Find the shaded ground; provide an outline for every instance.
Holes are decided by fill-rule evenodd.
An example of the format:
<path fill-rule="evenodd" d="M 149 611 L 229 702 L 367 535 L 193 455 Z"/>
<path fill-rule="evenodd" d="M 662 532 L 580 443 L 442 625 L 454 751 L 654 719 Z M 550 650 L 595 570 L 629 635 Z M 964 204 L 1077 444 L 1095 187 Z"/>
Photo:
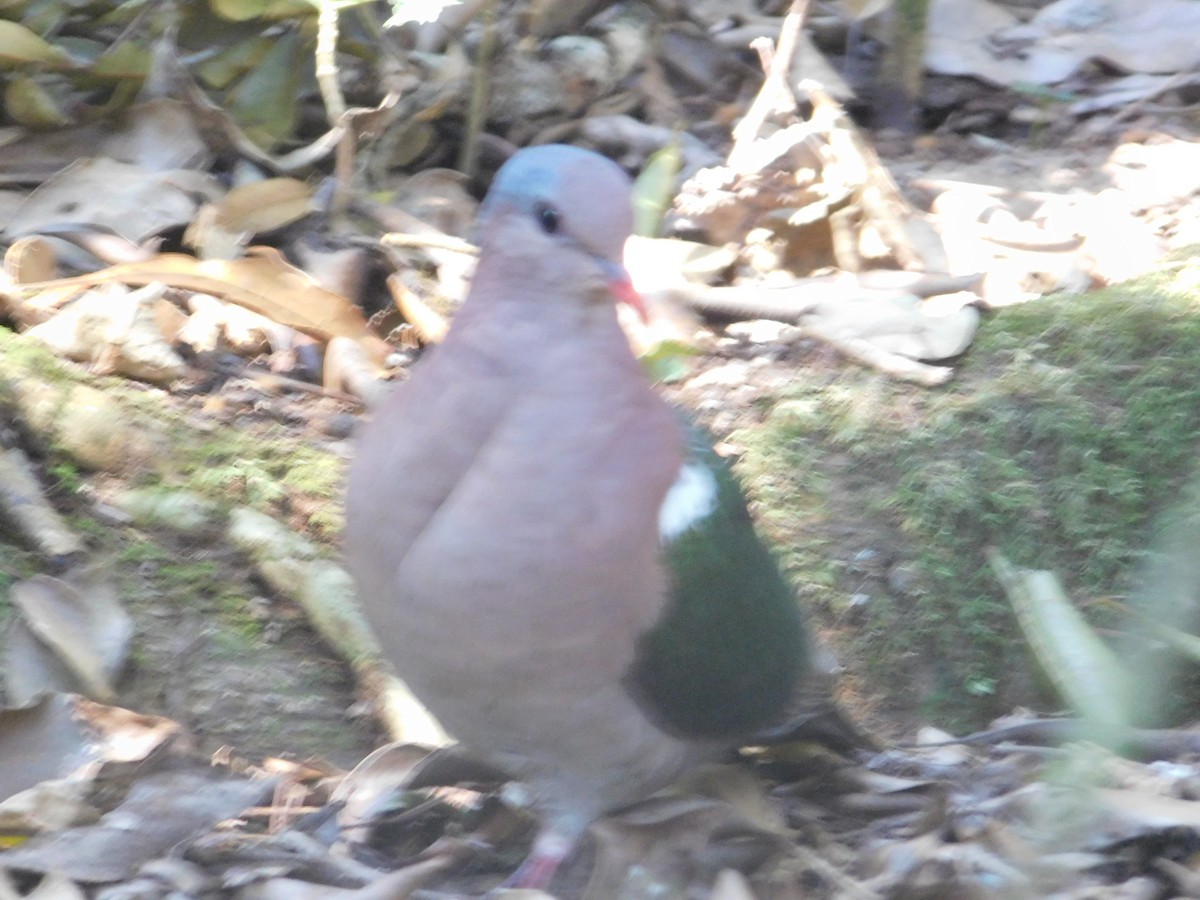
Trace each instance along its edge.
<path fill-rule="evenodd" d="M 88 476 L 45 445 L 45 436 L 27 433 L 21 442 L 41 457 L 51 498 L 116 582 L 118 594 L 136 623 L 129 668 L 120 682 L 118 702 L 134 710 L 171 717 L 192 731 L 206 753 L 224 747 L 251 760 L 274 755 L 297 759 L 318 755 L 340 766 L 352 766 L 382 740 L 367 709 L 356 708 L 355 683 L 347 666 L 313 633 L 301 608 L 276 596 L 256 577 L 254 567 L 215 526 L 181 535 L 168 523 L 160 527 L 138 527 L 111 501 L 146 478 L 145 466 L 132 459 L 125 473 Z M 348 408 L 324 398 L 274 396 L 241 379 L 230 380 L 215 396 L 221 408 L 214 416 L 194 413 L 192 398 L 168 395 L 119 378 L 100 381 L 128 417 L 127 428 L 149 430 L 151 421 L 167 436 L 171 450 L 155 463 L 154 480 L 201 490 L 223 506 L 247 504 L 266 510 L 333 549 L 328 533 L 340 520 L 333 481 L 305 480 L 327 462 L 336 479 L 345 441 L 324 436 L 314 421 Z M 30 367 L 50 367 L 58 378 L 92 381 L 81 370 L 37 351 L 0 357 L 0 386 L 30 377 Z M 34 556 L 8 543 L 0 543 L 0 567 L 8 584 L 42 570 Z"/>

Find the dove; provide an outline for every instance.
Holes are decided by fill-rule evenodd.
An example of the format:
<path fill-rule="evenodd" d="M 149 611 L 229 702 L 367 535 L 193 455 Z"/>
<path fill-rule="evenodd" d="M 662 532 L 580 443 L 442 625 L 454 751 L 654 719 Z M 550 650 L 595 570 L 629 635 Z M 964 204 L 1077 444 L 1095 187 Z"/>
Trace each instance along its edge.
<path fill-rule="evenodd" d="M 510 886 L 544 887 L 594 819 L 650 796 L 699 763 L 720 758 L 756 735 L 784 728 L 815 683 L 813 650 L 792 591 L 753 526 L 741 488 L 703 436 L 658 394 L 635 357 L 617 316 L 618 301 L 641 308 L 621 259 L 632 221 L 630 179 L 617 164 L 594 152 L 561 144 L 519 150 L 497 173 L 479 215 L 480 254 L 471 287 L 444 341 L 420 360 L 361 429 L 348 477 L 345 552 L 364 610 L 388 658 L 415 694 L 461 744 L 529 787 L 542 827 Z"/>

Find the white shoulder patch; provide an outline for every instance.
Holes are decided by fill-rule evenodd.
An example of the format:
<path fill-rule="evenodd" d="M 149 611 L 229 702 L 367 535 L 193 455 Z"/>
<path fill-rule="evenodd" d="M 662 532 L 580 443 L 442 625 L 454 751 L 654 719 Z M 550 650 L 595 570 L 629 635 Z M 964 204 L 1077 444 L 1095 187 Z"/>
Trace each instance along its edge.
<path fill-rule="evenodd" d="M 677 478 L 665 496 L 659 512 L 659 527 L 660 539 L 665 543 L 672 541 L 715 510 L 718 499 L 718 485 L 713 472 L 701 464 L 689 463 L 682 467 Z"/>

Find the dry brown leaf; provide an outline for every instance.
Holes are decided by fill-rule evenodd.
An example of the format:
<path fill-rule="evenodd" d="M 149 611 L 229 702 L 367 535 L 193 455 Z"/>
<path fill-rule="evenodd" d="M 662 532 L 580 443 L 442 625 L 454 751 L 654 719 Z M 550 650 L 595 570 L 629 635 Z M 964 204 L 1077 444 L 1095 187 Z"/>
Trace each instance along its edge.
<path fill-rule="evenodd" d="M 1162 829 L 1175 828 L 1200 829 L 1200 805 L 1193 800 L 1186 800 L 1174 797 L 1154 795 L 1142 790 L 1118 789 L 1101 789 L 1096 793 L 1105 808 L 1121 821 L 1127 831 L 1144 827 Z"/>
<path fill-rule="evenodd" d="M 256 234 L 273 230 L 296 221 L 309 214 L 313 210 L 312 191 L 305 182 L 292 178 L 280 177 L 238 186 L 215 204 L 218 211 L 218 224 L 231 231 L 242 231 Z"/>
<path fill-rule="evenodd" d="M 56 257 L 53 247 L 41 236 L 29 236 L 16 240 L 6 251 L 4 259 L 4 272 L 17 284 L 51 280 L 56 277 Z"/>
<path fill-rule="evenodd" d="M 784 851 L 789 839 L 764 811 L 765 805 L 756 802 L 746 803 L 745 780 L 733 777 L 733 801 L 696 796 L 661 794 L 593 824 L 591 831 L 597 842 L 596 864 L 584 896 L 588 900 L 619 896 L 679 896 L 711 879 L 714 863 L 721 861 L 720 869 L 732 866 L 753 870 Z M 756 818 L 768 822 L 766 829 Z"/>
<path fill-rule="evenodd" d="M 190 752 L 190 742 L 181 725 L 171 720 L 92 702 L 75 694 L 46 694 L 34 705 L 22 708 L 0 710 L 0 800 L 48 780 L 68 777 L 90 779 L 98 776 L 104 767 L 143 764 L 165 754 Z"/>
<path fill-rule="evenodd" d="M 449 327 L 446 318 L 433 309 L 413 292 L 407 288 L 399 277 L 393 274 L 387 278 L 387 283 L 397 307 L 405 318 L 416 330 L 423 343 L 439 343 L 444 339 Z"/>
<path fill-rule="evenodd" d="M 13 286 L 0 284 L 0 308 L 22 327 L 28 329 L 47 321 L 60 309 L 86 289 L 84 285 L 63 285 L 42 290 L 31 296 L 27 296 Z M 52 280 L 37 284 L 56 284 Z"/>
<path fill-rule="evenodd" d="M 413 863 L 399 870 L 381 875 L 376 881 L 357 889 L 342 889 L 292 878 L 273 878 L 254 882 L 238 891 L 237 900 L 347 900 L 407 900 L 431 878 L 455 862 L 452 856 L 444 855 Z"/>
<path fill-rule="evenodd" d="M 408 787 L 413 769 L 430 755 L 430 747 L 424 744 L 395 742 L 376 749 L 357 765 L 339 784 L 331 794 L 331 802 L 343 804 L 338 815 L 339 824 L 347 835 L 345 839 L 355 843 L 360 839 L 356 827 L 366 823 L 379 814 L 383 801 Z"/>
<path fill-rule="evenodd" d="M 82 276 L 22 286 L 21 293 L 26 296 L 70 285 L 88 287 L 113 281 L 137 286 L 160 282 L 174 288 L 210 294 L 247 308 L 323 340 L 339 335 L 358 340 L 373 357 L 382 360 L 388 351 L 387 344 L 371 332 L 361 312 L 345 298 L 321 287 L 303 271 L 290 265 L 277 250 L 254 246 L 245 258 L 233 260 L 200 260 L 184 254 L 160 254 L 146 261 L 115 266 Z"/>
<path fill-rule="evenodd" d="M 195 248 L 202 259 L 232 259 L 242 256 L 242 248 L 256 235 L 272 231 L 302 219 L 314 209 L 311 190 L 307 184 L 297 179 L 280 177 L 242 185 L 200 210 L 186 230 L 184 240 L 187 245 Z"/>

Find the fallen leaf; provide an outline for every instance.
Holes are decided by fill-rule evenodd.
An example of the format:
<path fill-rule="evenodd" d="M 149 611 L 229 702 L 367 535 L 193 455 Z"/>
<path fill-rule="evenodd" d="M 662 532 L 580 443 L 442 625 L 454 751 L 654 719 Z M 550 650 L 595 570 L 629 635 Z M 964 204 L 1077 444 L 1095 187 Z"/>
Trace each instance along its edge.
<path fill-rule="evenodd" d="M 8 67 L 13 65 L 36 64 L 62 69 L 73 68 L 78 65 L 64 50 L 49 43 L 28 28 L 15 22 L 0 19 L 0 66 Z"/>
<path fill-rule="evenodd" d="M 424 343 L 439 343 L 444 339 L 449 327 L 447 319 L 405 286 L 398 275 L 392 274 L 386 281 L 398 309 L 415 330 Z"/>
<path fill-rule="evenodd" d="M 179 842 L 268 799 L 273 785 L 268 779 L 256 782 L 224 776 L 211 769 L 171 772 L 145 777 L 133 785 L 123 803 L 95 824 L 36 837 L 4 855 L 3 862 L 8 869 L 61 875 L 86 883 L 104 883 L 127 879 L 144 863 L 164 853 Z"/>
<path fill-rule="evenodd" d="M 133 630 L 132 621 L 119 602 L 114 585 L 105 569 L 100 564 L 92 564 L 76 571 L 70 576 L 74 582 L 46 575 L 37 575 L 14 584 L 10 597 L 32 631 L 53 650 L 79 680 L 85 694 L 104 700 L 115 698 L 113 683 L 126 661 Z"/>
<path fill-rule="evenodd" d="M 104 368 L 153 383 L 168 383 L 182 376 L 188 367 L 168 343 L 160 327 L 156 307 L 166 291 L 166 285 L 152 282 L 133 292 L 123 291 L 121 285 L 111 285 L 108 289 L 89 291 L 65 307 L 52 317 L 28 330 L 26 335 L 43 343 L 57 354 L 73 360 L 96 364 L 103 363 Z"/>
<path fill-rule="evenodd" d="M 81 223 L 118 234 L 136 243 L 189 223 L 203 200 L 217 198 L 222 192 L 219 183 L 209 174 L 184 169 L 156 170 L 146 166 L 101 157 L 79 160 L 53 176 L 29 195 L 4 226 L 9 236 L 21 236 L 39 233 L 41 229 L 66 223 Z"/>
<path fill-rule="evenodd" d="M 290 265 L 276 249 L 254 246 L 245 258 L 232 260 L 200 260 L 184 254 L 160 254 L 148 260 L 115 266 L 85 275 L 11 288 L 24 296 L 34 295 L 43 290 L 72 285 L 87 287 L 112 282 L 139 285 L 161 282 L 171 287 L 209 294 L 255 311 L 275 321 L 324 340 L 338 334 L 357 340 L 380 362 L 391 349 L 370 330 L 361 312 L 345 298 L 323 288 L 304 272 Z"/>

